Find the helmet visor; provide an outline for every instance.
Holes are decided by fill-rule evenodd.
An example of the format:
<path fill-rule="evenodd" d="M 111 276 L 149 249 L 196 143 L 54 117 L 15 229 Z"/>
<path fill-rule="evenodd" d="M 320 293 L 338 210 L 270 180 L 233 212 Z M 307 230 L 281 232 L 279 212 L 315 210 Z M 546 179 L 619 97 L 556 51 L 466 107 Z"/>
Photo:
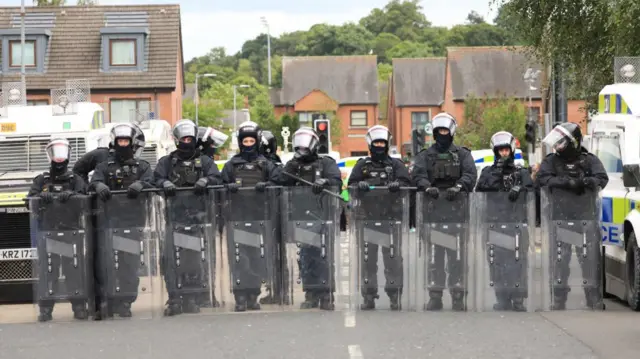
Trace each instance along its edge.
<path fill-rule="evenodd" d="M 369 145 L 370 145 L 375 141 L 381 141 L 379 140 L 385 141 L 389 143 L 391 136 L 388 130 L 382 127 L 373 127 L 367 134 L 365 137 L 368 144 Z"/>
<path fill-rule="evenodd" d="M 491 139 L 491 147 L 495 149 L 495 148 L 500 147 L 509 147 L 513 152 L 515 145 L 515 140 L 513 136 L 509 133 L 505 132 L 499 132 L 495 134 L 494 134 Z"/>
<path fill-rule="evenodd" d="M 59 143 L 54 143 L 50 145 L 46 148 L 46 154 L 50 162 L 54 162 L 59 163 L 69 160 L 70 150 L 70 146 L 65 143 L 61 142 Z"/>
<path fill-rule="evenodd" d="M 211 128 L 209 133 L 208 135 L 210 139 L 211 139 L 214 145 L 214 147 L 220 147 L 224 145 L 227 140 L 229 136 L 220 131 Z"/>
<path fill-rule="evenodd" d="M 456 124 L 454 120 L 448 116 L 435 116 L 432 121 L 432 127 L 434 131 L 439 128 L 445 128 L 449 130 L 451 135 L 455 135 Z"/>
<path fill-rule="evenodd" d="M 192 137 L 196 138 L 197 136 L 197 127 L 196 127 L 190 123 L 186 122 L 184 123 L 178 124 L 174 127 L 173 131 L 173 135 L 175 139 L 179 140 L 185 137 Z"/>
<path fill-rule="evenodd" d="M 573 145 L 577 149 L 577 141 L 571 134 L 571 133 L 561 126 L 556 126 L 543 140 L 542 142 L 547 145 L 551 147 L 556 151 L 560 152 L 566 149 L 569 145 Z"/>
<path fill-rule="evenodd" d="M 294 135 L 293 141 L 293 145 L 294 149 L 299 148 L 306 148 L 310 150 L 314 149 L 318 142 L 318 138 L 313 133 L 304 131 L 306 132 L 299 132 Z"/>

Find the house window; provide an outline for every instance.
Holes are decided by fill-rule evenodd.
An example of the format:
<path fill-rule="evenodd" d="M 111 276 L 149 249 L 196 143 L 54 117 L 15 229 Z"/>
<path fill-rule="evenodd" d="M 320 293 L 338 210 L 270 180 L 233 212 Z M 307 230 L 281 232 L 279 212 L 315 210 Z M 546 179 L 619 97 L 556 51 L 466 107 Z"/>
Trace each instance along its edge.
<path fill-rule="evenodd" d="M 27 105 L 30 106 L 36 106 L 49 105 L 49 101 L 47 100 L 27 100 Z"/>
<path fill-rule="evenodd" d="M 137 48 L 136 39 L 110 39 L 110 66 L 137 66 L 137 55 L 136 57 Z"/>
<path fill-rule="evenodd" d="M 301 127 L 306 126 L 311 127 L 312 125 L 312 113 L 308 112 L 297 112 L 299 125 Z"/>
<path fill-rule="evenodd" d="M 424 129 L 427 124 L 429 123 L 430 119 L 430 112 L 412 112 L 411 114 L 411 118 L 412 130 L 419 129 Z"/>
<path fill-rule="evenodd" d="M 110 122 L 117 123 L 129 123 L 136 114 L 136 112 L 141 113 L 150 111 L 150 99 L 112 99 L 110 102 L 110 107 L 109 111 L 110 115 Z"/>
<path fill-rule="evenodd" d="M 22 46 L 21 41 L 17 40 L 9 41 L 9 49 L 10 67 L 21 67 L 21 58 L 22 54 L 21 47 Z M 32 40 L 28 41 L 25 41 L 24 54 L 24 61 L 25 67 L 36 67 L 36 49 L 35 51 L 36 42 Z"/>
<path fill-rule="evenodd" d="M 353 127 L 366 127 L 367 125 L 367 111 L 351 111 L 350 116 L 351 116 L 350 121 L 350 126 Z"/>
<path fill-rule="evenodd" d="M 351 157 L 365 157 L 369 155 L 370 154 L 366 151 L 352 151 L 350 154 Z"/>

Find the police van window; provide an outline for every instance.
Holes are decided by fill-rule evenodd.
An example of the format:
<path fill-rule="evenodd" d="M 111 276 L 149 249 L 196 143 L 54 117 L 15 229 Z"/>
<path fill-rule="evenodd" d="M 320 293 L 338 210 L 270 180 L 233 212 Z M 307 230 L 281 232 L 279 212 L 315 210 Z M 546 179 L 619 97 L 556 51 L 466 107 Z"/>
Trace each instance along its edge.
<path fill-rule="evenodd" d="M 592 149 L 594 150 L 594 154 L 600 159 L 608 173 L 622 173 L 622 164 L 619 138 L 618 136 L 604 135 L 595 135 L 592 140 Z"/>

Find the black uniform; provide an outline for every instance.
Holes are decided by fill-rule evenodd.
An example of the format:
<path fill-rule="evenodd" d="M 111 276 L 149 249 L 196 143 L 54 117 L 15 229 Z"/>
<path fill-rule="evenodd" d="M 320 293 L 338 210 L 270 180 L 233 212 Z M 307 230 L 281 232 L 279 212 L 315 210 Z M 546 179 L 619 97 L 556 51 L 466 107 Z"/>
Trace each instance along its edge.
<path fill-rule="evenodd" d="M 136 302 L 139 283 L 138 271 L 140 266 L 140 260 L 139 255 L 121 252 L 117 270 L 111 267 L 116 265 L 107 263 L 105 253 L 100 253 L 101 247 L 107 242 L 103 236 L 111 235 L 98 232 L 98 241 L 96 257 L 102 260 L 96 260 L 96 276 L 99 284 L 103 289 L 101 294 L 105 295 L 108 303 L 107 311 L 110 316 L 115 310 L 122 318 L 131 316 L 131 303 Z M 131 159 L 123 161 L 112 155 L 105 161 L 98 164 L 92 177 L 91 186 L 97 193 L 105 184 L 110 191 L 131 189 L 130 186 L 136 183 L 134 187 L 137 191 L 153 187 L 153 172 L 149 163 L 144 160 Z M 123 228 L 146 227 L 145 221 L 148 209 L 145 207 L 145 203 L 132 200 L 118 221 L 118 227 Z M 111 293 L 112 288 L 107 288 L 107 280 L 111 275 L 117 278 L 119 288 L 118 293 Z M 135 213 L 139 210 L 141 214 L 137 216 L 127 216 L 126 213 Z M 101 298 L 97 298 L 96 303 L 102 303 Z M 109 218 L 102 222 L 108 224 Z"/>
<path fill-rule="evenodd" d="M 43 202 L 51 202 L 56 195 L 59 201 L 67 201 L 72 194 L 86 194 L 86 184 L 82 178 L 66 170 L 66 164 L 63 173 L 57 174 L 46 172 L 35 177 L 28 193 L 27 197 L 41 197 Z M 69 213 L 60 213 L 61 218 L 46 219 L 47 223 L 39 224 L 44 227 L 57 228 L 66 222 L 73 223 L 79 219 L 80 213 L 72 213 L 70 218 L 68 217 Z M 40 310 L 39 321 L 45 321 L 51 320 L 55 300 L 46 300 L 38 298 L 38 302 Z M 87 300 L 75 299 L 71 301 L 75 319 L 85 319 L 88 315 L 86 306 Z M 73 267 L 73 261 L 60 259 L 58 265 L 62 267 L 62 271 L 68 276 L 67 281 L 82 280 L 81 278 L 74 278 L 71 274 L 79 270 Z M 45 261 L 45 253 L 39 253 L 39 258 Z M 31 208 L 31 211 L 39 211 L 35 208 Z M 44 285 L 45 279 L 40 277 Z M 41 244 L 36 244 L 39 248 Z M 44 262 L 41 265 L 45 266 Z"/>
<path fill-rule="evenodd" d="M 324 259 L 319 248 L 304 244 L 300 244 L 299 259 L 299 269 L 306 301 L 300 307 L 304 309 L 317 307 L 319 302 L 321 309 L 333 309 L 333 293 L 335 289 L 333 274 L 334 267 L 333 258 Z M 325 187 L 337 188 L 335 192 L 339 193 L 342 183 L 340 171 L 334 159 L 330 157 L 320 157 L 316 154 L 310 154 L 304 161 L 294 158 L 287 162 L 280 178 L 280 183 L 285 186 L 309 186 L 284 174 L 286 172 L 312 183 L 322 179 L 326 180 Z M 332 247 L 335 238 L 329 238 Z M 301 209 L 309 203 L 300 204 Z M 332 249 L 329 253 L 333 253 Z M 331 278 L 331 282 L 327 281 Z"/>
<path fill-rule="evenodd" d="M 222 179 L 219 171 L 213 159 L 205 155 L 194 156 L 198 153 L 194 147 L 191 152 L 194 157 L 183 160 L 181 149 L 179 149 L 160 159 L 154 171 L 154 185 L 164 190 L 166 195 L 174 195 L 176 187 L 193 187 L 199 184 L 200 179 L 207 179 L 203 186 L 222 185 Z M 168 307 L 164 314 L 169 315 L 179 314 L 183 312 L 199 312 L 199 307 L 203 302 L 203 297 L 207 291 L 203 290 L 192 295 L 185 294 L 174 288 L 166 272 L 170 269 L 167 253 L 163 253 L 163 265 L 169 298 Z M 184 198 L 178 197 L 174 206 L 184 207 L 184 211 L 179 211 L 176 207 L 171 210 L 176 216 L 175 221 L 182 223 L 200 223 L 208 205 L 206 199 L 193 203 L 184 202 Z M 200 256 L 189 256 L 185 255 L 181 259 L 180 273 L 175 275 L 184 276 L 185 288 L 188 286 L 193 287 L 208 281 L 208 278 L 194 278 L 200 270 L 199 266 Z"/>
<path fill-rule="evenodd" d="M 486 253 L 490 264 L 490 278 L 495 290 L 497 301 L 493 308 L 497 310 L 508 310 L 525 311 L 524 298 L 528 298 L 527 285 L 528 276 L 527 272 L 529 239 L 527 228 L 520 230 L 519 243 L 515 250 L 511 250 L 498 246 Z M 534 195 L 534 190 L 530 172 L 525 168 L 514 164 L 513 157 L 503 164 L 496 155 L 496 161 L 492 166 L 483 168 L 476 187 L 476 192 L 506 192 L 510 195 L 503 197 L 514 202 L 527 193 Z M 517 222 L 527 218 L 527 206 L 523 205 L 515 207 L 508 202 L 501 201 L 494 203 L 485 203 L 486 207 L 481 208 L 487 210 L 478 215 L 488 222 L 493 223 Z M 492 231 L 503 231 L 504 235 L 513 236 L 515 228 L 493 228 Z M 514 251 L 518 251 L 518 256 L 515 255 Z M 514 262 L 513 258 L 518 258 Z"/>
<path fill-rule="evenodd" d="M 565 207 L 553 206 L 549 210 L 554 212 L 550 216 L 563 219 L 582 218 L 593 215 L 592 193 L 585 193 L 598 188 L 604 188 L 610 180 L 601 161 L 595 156 L 582 147 L 577 155 L 568 157 L 555 154 L 548 155 L 542 162 L 536 179 L 541 188 L 550 188 L 552 197 L 561 196 L 568 199 Z M 570 274 L 570 263 L 572 255 L 571 244 L 563 242 L 555 238 L 551 238 L 552 242 L 557 240 L 561 259 L 556 258 L 556 252 L 550 253 L 552 261 L 559 260 L 553 267 L 557 273 L 553 273 L 554 309 L 564 309 L 570 288 L 567 282 Z M 588 307 L 597 307 L 602 305 L 601 294 L 597 288 L 601 288 L 600 268 L 593 268 L 596 257 L 587 258 L 578 254 L 578 259 L 581 266 L 583 279 L 592 285 L 593 281 L 597 285 L 584 287 Z M 587 230 L 588 235 L 590 235 L 586 250 L 594 256 L 600 256 L 600 228 L 595 227 Z M 582 253 L 583 248 L 576 246 L 577 253 Z M 553 193 L 557 190 L 557 195 Z"/>
<path fill-rule="evenodd" d="M 365 181 L 369 185 L 383 187 L 395 182 L 404 187 L 410 186 L 411 180 L 407 169 L 401 160 L 387 156 L 385 160 L 379 161 L 373 160 L 371 156 L 358 160 L 353 169 L 348 180 L 348 187 Z M 361 257 L 361 284 L 362 294 L 365 299 L 364 309 L 373 309 L 374 305 L 373 300 L 378 298 L 378 285 L 377 281 L 378 265 L 378 247 L 377 243 L 369 242 L 366 238 L 362 238 L 363 243 L 359 246 L 366 252 Z M 403 288 L 403 259 L 399 250 L 392 255 L 389 247 L 382 247 L 384 266 L 385 282 L 385 291 L 391 299 L 392 307 L 398 307 L 398 298 Z M 376 196 L 364 196 L 360 199 L 367 212 L 376 210 L 377 218 L 384 218 L 402 220 L 402 203 L 392 202 L 397 198 L 392 198 L 390 203 L 385 202 L 388 206 L 380 206 L 381 197 Z M 400 249 L 401 233 L 393 232 L 394 241 Z M 383 212 L 382 217 L 379 212 Z M 364 233 L 360 236 L 364 237 Z"/>
<path fill-rule="evenodd" d="M 461 192 L 469 193 L 473 192 L 477 177 L 477 172 L 473 158 L 468 149 L 451 144 L 444 150 L 436 143 L 417 154 L 412 173 L 413 181 L 420 191 L 429 190 L 424 196 L 430 196 L 438 193 L 441 197 L 445 194 Z M 429 266 L 429 291 L 430 301 L 426 309 L 440 309 L 442 305 L 442 292 L 445 287 L 445 280 L 446 276 L 444 256 L 447 255 L 448 283 L 454 303 L 454 309 L 464 310 L 463 301 L 467 291 L 464 287 L 465 264 L 457 260 L 457 251 L 433 244 L 432 262 Z M 437 215 L 439 219 L 431 218 L 425 220 L 444 222 L 445 216 L 448 223 L 456 222 L 463 223 L 468 222 L 467 201 L 459 201 L 446 208 L 438 208 L 434 214 L 427 213 L 424 208 L 417 208 L 416 211 L 421 211 L 427 216 Z M 463 239 L 460 244 L 460 258 L 464 258 L 467 239 Z M 416 223 L 417 226 L 425 223 Z"/>
<path fill-rule="evenodd" d="M 90 172 L 94 170 L 99 163 L 107 161 L 109 157 L 110 152 L 109 148 L 103 147 L 99 147 L 85 154 L 75 163 L 73 168 L 73 172 L 77 174 L 83 178 L 85 182 L 88 182 L 88 177 Z"/>

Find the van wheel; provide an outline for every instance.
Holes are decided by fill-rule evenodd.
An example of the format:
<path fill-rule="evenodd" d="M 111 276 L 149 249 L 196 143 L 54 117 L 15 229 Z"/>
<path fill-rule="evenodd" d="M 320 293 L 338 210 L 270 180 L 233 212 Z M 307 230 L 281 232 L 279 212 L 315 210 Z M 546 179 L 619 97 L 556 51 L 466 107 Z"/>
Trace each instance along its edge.
<path fill-rule="evenodd" d="M 632 232 L 629 237 L 629 241 L 626 253 L 626 274 L 627 300 L 631 309 L 635 311 L 640 311 L 640 249 L 636 240 L 635 232 Z"/>

